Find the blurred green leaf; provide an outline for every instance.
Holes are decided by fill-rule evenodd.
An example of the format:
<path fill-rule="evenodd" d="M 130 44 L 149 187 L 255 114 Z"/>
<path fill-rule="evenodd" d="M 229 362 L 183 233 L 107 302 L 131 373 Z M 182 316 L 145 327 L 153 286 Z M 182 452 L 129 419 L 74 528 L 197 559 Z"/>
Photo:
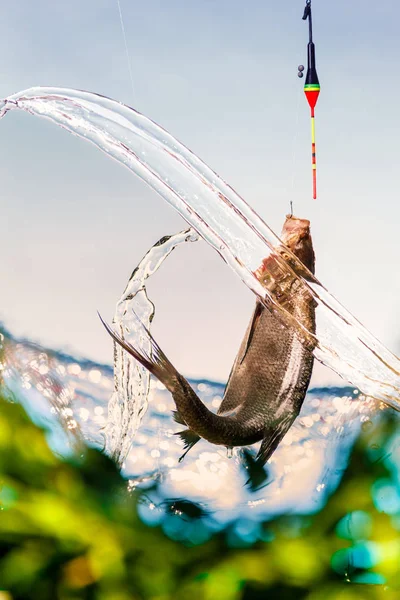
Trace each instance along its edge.
<path fill-rule="evenodd" d="M 245 518 L 231 525 L 223 532 L 214 535 L 210 526 L 212 517 L 204 507 L 182 499 L 165 500 L 160 506 L 152 527 L 146 526 L 137 514 L 146 499 L 140 492 L 131 493 L 113 462 L 97 450 L 86 448 L 81 455 L 62 460 L 49 450 L 44 433 L 31 422 L 20 406 L 1 399 L 0 404 L 0 587 L 0 600 L 260 600 L 265 598 L 319 600 L 394 599 L 399 597 L 400 521 L 397 480 L 387 458 L 389 441 L 395 436 L 396 426 L 389 413 L 363 432 L 339 487 L 319 513 L 312 516 L 282 516 L 262 525 Z"/>

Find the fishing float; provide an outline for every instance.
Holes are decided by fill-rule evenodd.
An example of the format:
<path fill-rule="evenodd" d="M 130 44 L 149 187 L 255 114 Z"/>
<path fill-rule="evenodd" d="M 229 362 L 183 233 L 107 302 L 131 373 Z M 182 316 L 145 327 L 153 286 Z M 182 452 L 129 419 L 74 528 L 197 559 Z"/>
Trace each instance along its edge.
<path fill-rule="evenodd" d="M 311 110 L 311 132 L 312 154 L 312 168 L 313 190 L 313 199 L 317 199 L 317 174 L 316 151 L 315 128 L 315 107 L 317 103 L 320 92 L 320 85 L 316 69 L 315 50 L 315 46 L 313 40 L 312 13 L 311 6 L 311 0 L 306 0 L 306 4 L 303 17 L 302 17 L 305 22 L 308 18 L 309 28 L 309 40 L 307 52 L 308 60 L 308 66 L 304 88 L 304 92 Z M 298 66 L 298 75 L 301 79 L 304 74 L 304 65 Z"/>

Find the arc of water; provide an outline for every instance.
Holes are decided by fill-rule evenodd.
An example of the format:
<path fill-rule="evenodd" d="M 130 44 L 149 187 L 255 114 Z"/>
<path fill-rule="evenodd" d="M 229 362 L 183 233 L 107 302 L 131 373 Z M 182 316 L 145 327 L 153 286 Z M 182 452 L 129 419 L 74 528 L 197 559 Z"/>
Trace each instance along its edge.
<path fill-rule="evenodd" d="M 189 150 L 158 125 L 131 108 L 107 98 L 87 92 L 57 88 L 42 88 L 38 87 L 21 92 L 0 101 L 0 117 L 13 109 L 21 109 L 34 115 L 46 118 L 70 132 L 90 142 L 135 173 L 173 206 L 182 216 L 223 258 L 251 290 L 285 322 L 290 318 L 274 296 L 262 287 L 254 272 L 276 245 L 278 238 L 267 225 L 232 188 Z M 316 358 L 363 391 L 366 395 L 375 397 L 400 410 L 400 361 L 373 336 L 318 282 L 311 284 L 302 279 L 303 284 L 310 285 L 318 307 L 318 341 L 315 351 Z M 300 323 L 291 323 L 303 330 L 305 344 L 312 332 L 306 332 Z M 292 264 L 298 265 L 297 258 L 291 256 Z M 283 262 L 282 269 L 291 268 Z"/>
<path fill-rule="evenodd" d="M 147 409 L 150 383 L 150 373 L 118 345 L 114 343 L 114 390 L 108 406 L 108 418 L 105 430 L 106 450 L 120 466 L 127 456 L 135 434 Z M 193 229 L 187 229 L 173 235 L 164 237 L 148 251 L 132 274 L 124 291 L 117 304 L 113 320 L 114 326 L 123 339 L 134 344 L 147 354 L 151 352 L 149 341 L 141 333 L 143 324 L 149 331 L 154 316 L 155 308 L 148 296 L 145 284 L 146 280 L 156 272 L 171 253 L 180 244 L 197 241 L 199 237 Z"/>

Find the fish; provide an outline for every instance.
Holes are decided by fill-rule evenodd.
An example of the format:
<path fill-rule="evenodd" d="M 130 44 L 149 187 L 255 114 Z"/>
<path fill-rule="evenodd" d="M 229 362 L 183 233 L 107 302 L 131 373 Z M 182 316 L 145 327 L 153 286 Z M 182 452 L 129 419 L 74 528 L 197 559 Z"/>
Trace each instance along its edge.
<path fill-rule="evenodd" d="M 181 458 L 202 438 L 214 444 L 229 447 L 248 446 L 260 441 L 262 442 L 256 458 L 258 464 L 264 465 L 273 453 L 299 413 L 309 385 L 314 361 L 312 344 L 304 344 L 299 328 L 292 326 L 286 327 L 276 313 L 257 300 L 254 312 L 232 368 L 223 399 L 217 414 L 207 408 L 184 377 L 175 368 L 143 324 L 142 332 L 149 342 L 151 351 L 147 352 L 138 349 L 125 340 L 100 317 L 110 336 L 166 386 L 172 395 L 176 406 L 174 420 L 187 428 L 177 433 L 184 443 L 185 452 Z M 274 294 L 284 309 L 310 332 L 315 333 L 315 302 L 307 285 L 295 275 L 311 279 L 315 271 L 315 258 L 310 230 L 310 221 L 289 215 L 284 224 L 281 236 L 281 242 L 255 273 L 261 283 Z M 288 253 L 288 249 L 301 261 L 301 265 Z"/>

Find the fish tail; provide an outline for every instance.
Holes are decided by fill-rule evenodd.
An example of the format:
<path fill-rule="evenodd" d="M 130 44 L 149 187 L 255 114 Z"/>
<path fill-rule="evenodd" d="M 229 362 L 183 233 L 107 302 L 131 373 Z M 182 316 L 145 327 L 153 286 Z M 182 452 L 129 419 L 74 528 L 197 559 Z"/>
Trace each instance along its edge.
<path fill-rule="evenodd" d="M 184 441 L 187 452 L 202 437 L 214 443 L 223 443 L 224 423 L 223 418 L 211 412 L 197 396 L 187 380 L 178 372 L 163 352 L 148 330 L 136 315 L 141 335 L 148 343 L 151 351 L 139 350 L 108 325 L 99 315 L 100 319 L 113 340 L 138 361 L 152 374 L 163 383 L 173 396 L 177 408 L 174 419 L 189 428 L 179 433 L 180 437 Z"/>
<path fill-rule="evenodd" d="M 161 349 L 148 330 L 143 324 L 137 316 L 137 320 L 142 324 L 142 333 L 149 343 L 150 349 L 149 353 L 141 349 L 140 351 L 134 346 L 124 339 L 102 319 L 101 315 L 99 314 L 100 319 L 107 331 L 113 339 L 116 342 L 125 350 L 145 367 L 152 374 L 163 383 L 168 390 L 173 393 L 175 391 L 177 384 L 180 380 L 180 375 Z"/>
<path fill-rule="evenodd" d="M 179 459 L 180 463 L 193 446 L 202 438 L 193 431 L 188 429 L 180 432 L 175 433 L 176 436 L 177 434 L 184 443 L 184 448 L 185 452 Z"/>

